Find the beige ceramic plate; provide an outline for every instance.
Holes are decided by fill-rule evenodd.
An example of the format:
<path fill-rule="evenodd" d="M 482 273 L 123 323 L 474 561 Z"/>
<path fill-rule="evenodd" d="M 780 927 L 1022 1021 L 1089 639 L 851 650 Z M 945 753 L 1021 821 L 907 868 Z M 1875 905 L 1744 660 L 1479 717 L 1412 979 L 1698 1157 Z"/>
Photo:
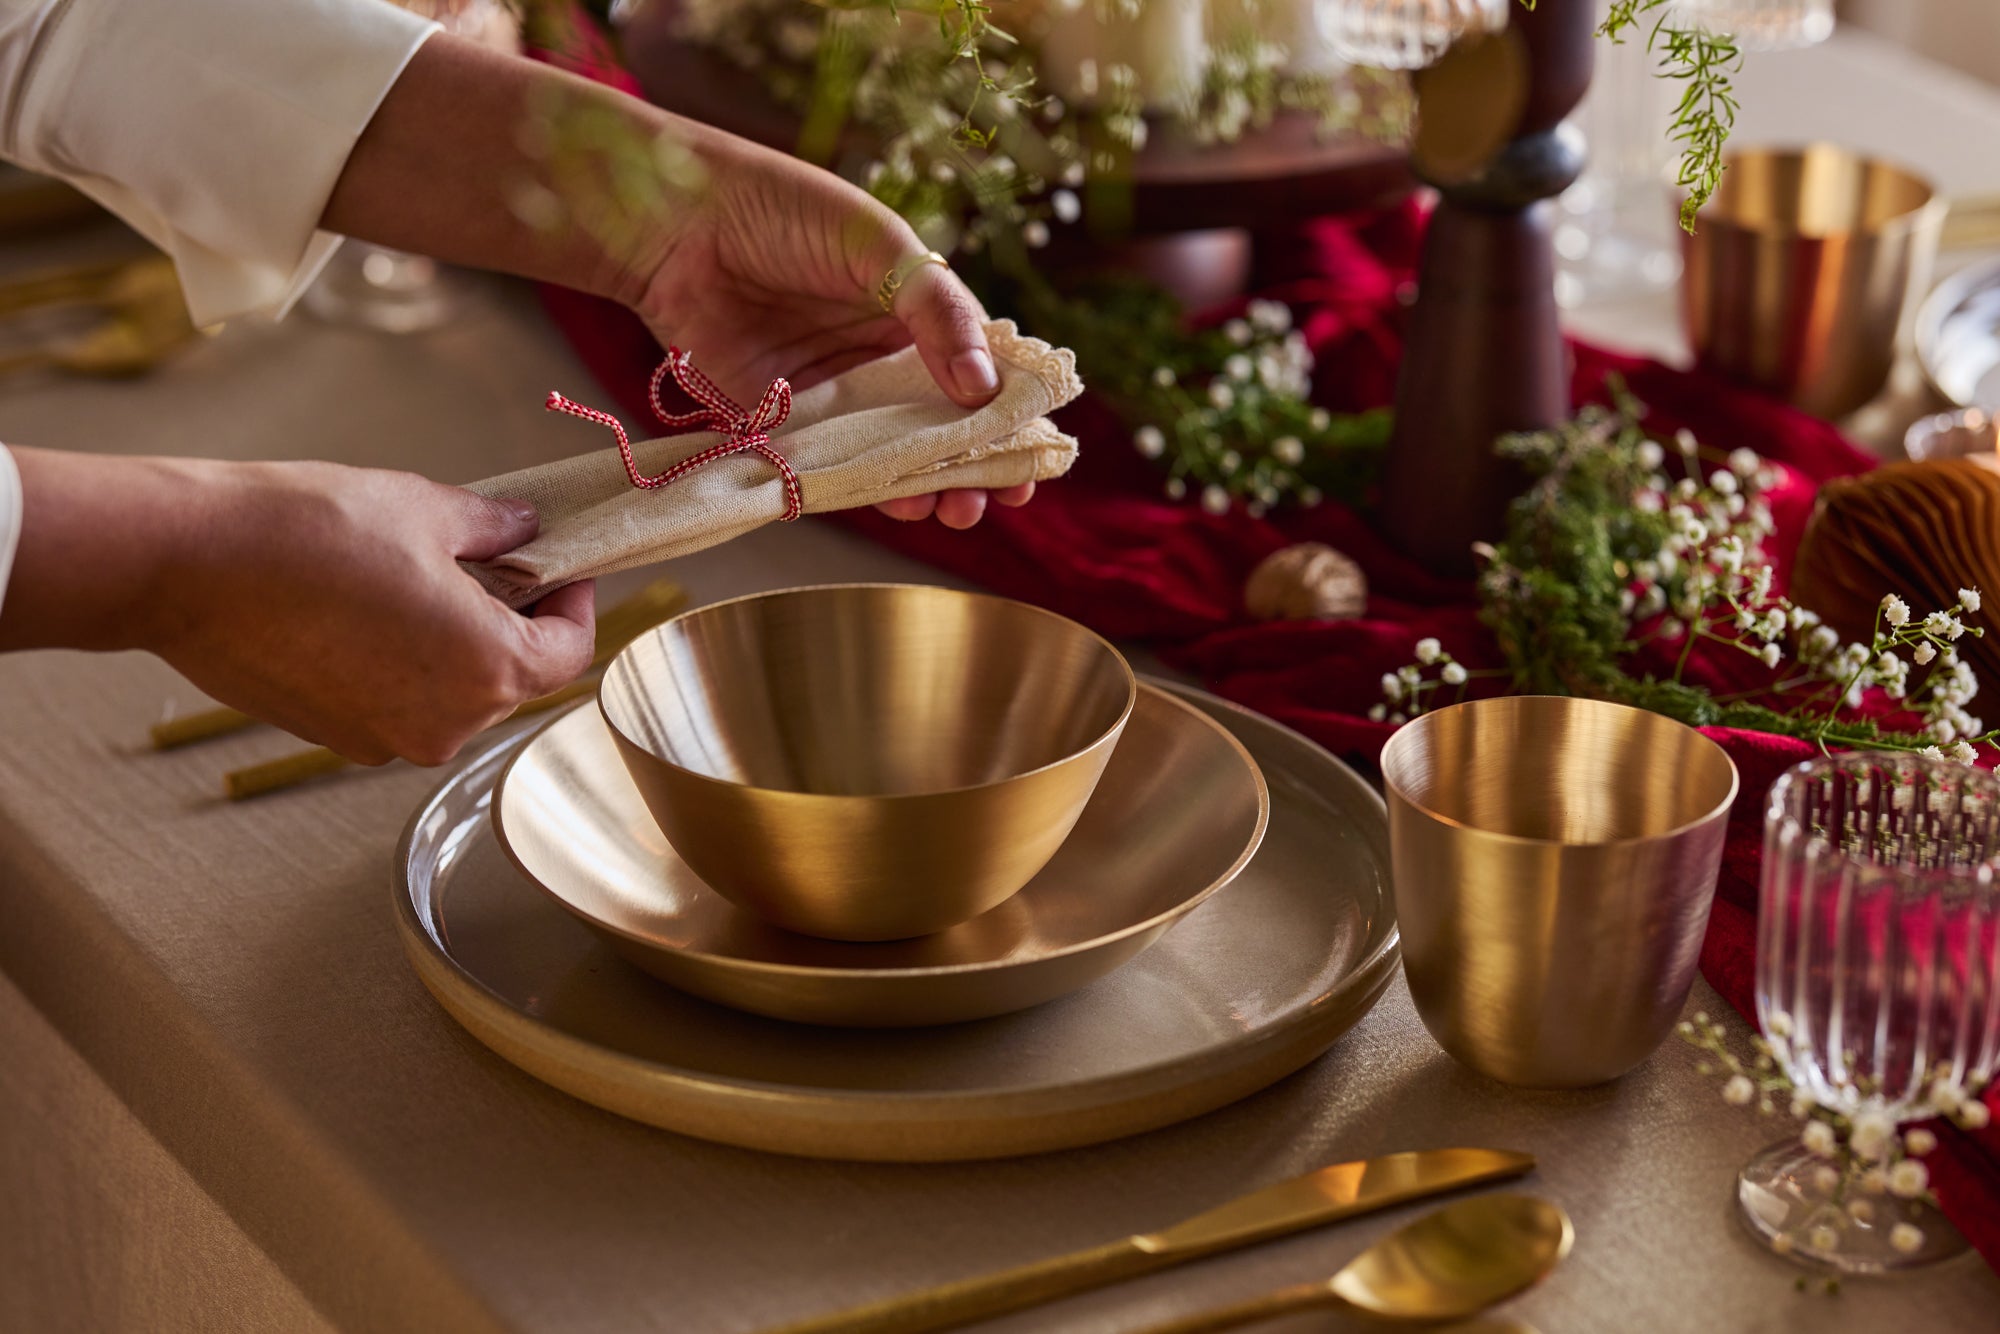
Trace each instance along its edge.
<path fill-rule="evenodd" d="M 1141 688 L 1126 731 L 1080 819 L 1049 863 L 1022 890 L 982 916 L 935 935 L 895 942 L 859 943 L 815 939 L 772 927 L 707 887 L 673 851 L 634 784 L 597 709 L 581 708 L 554 721 L 524 746 L 502 774 L 493 803 L 497 836 L 518 867 L 561 906 L 603 934 L 616 952 L 661 979 L 705 999 L 777 1018 L 830 1025 L 892 1027 L 958 1022 L 1017 1011 L 1074 991 L 1131 959 L 1240 871 L 1263 837 L 1268 811 L 1265 783 L 1247 751 L 1218 722 L 1153 687 Z"/>
<path fill-rule="evenodd" d="M 895 1161 L 978 1159 L 1075 1147 L 1163 1126 L 1216 1108 L 1264 1087 L 1317 1057 L 1374 1005 L 1397 965 L 1383 805 L 1373 790 L 1327 753 L 1284 728 L 1197 692 L 1175 690 L 1237 735 L 1258 762 L 1270 787 L 1271 817 L 1263 845 L 1235 879 L 1132 962 L 1072 995 L 1014 1014 L 946 1027 L 901 1030 L 825 1029 L 760 1018 L 690 998 L 632 968 L 518 872 L 495 839 L 489 809 L 497 777 L 528 739 L 517 735 L 478 753 L 416 812 L 399 855 L 395 903 L 406 951 L 429 990 L 477 1038 L 531 1074 L 594 1104 L 657 1126 L 736 1145 L 810 1156 Z M 1136 838 L 1158 837 L 1158 826 L 1142 822 Z"/>

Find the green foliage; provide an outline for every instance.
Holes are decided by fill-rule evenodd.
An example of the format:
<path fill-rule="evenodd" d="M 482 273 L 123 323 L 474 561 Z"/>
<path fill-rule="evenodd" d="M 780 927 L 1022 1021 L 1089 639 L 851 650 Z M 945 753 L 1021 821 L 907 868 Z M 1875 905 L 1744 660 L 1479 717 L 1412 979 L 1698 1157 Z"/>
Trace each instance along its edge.
<path fill-rule="evenodd" d="M 1731 36 L 1676 22 L 1673 0 L 1613 0 L 1598 34 L 1618 44 L 1630 33 L 1645 29 L 1647 50 L 1660 55 L 1660 77 L 1679 81 L 1683 88 L 1674 110 L 1670 136 L 1683 149 L 1676 180 L 1688 193 L 1680 211 L 1681 226 L 1692 233 L 1697 213 L 1719 185 L 1724 169 L 1722 150 L 1733 127 L 1738 106 L 1731 79 L 1741 66 L 1741 52 Z"/>

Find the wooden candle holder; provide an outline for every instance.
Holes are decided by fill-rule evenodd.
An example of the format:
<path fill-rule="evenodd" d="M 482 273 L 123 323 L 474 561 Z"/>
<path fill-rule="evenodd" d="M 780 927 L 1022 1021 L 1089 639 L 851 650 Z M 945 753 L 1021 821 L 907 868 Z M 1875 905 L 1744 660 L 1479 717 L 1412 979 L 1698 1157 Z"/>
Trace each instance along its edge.
<path fill-rule="evenodd" d="M 1571 414 L 1569 359 L 1557 318 L 1549 199 L 1572 183 L 1584 165 L 1583 139 L 1561 121 L 1583 98 L 1591 73 L 1594 10 L 1590 0 L 1539 0 L 1534 10 L 1514 6 L 1509 32 L 1489 40 L 1517 45 L 1525 80 L 1513 136 L 1473 172 L 1443 177 L 1427 166 L 1421 144 L 1412 159 L 1418 175 L 1441 195 L 1427 231 L 1395 405 L 1395 420 L 1377 522 L 1393 543 L 1437 573 L 1471 575 L 1471 543 L 1501 535 L 1508 504 L 1527 484 L 1517 467 L 1495 456 L 1494 443 L 1503 433 L 1552 427 Z M 1420 102 L 1485 95 L 1487 89 L 1463 87 L 1459 70 L 1444 64 L 1420 76 Z"/>

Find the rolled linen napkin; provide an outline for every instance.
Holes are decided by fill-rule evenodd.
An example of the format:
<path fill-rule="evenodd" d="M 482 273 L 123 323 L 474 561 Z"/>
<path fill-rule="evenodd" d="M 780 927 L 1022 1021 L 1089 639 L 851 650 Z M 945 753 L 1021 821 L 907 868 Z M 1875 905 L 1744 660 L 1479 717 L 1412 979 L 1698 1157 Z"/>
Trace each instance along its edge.
<path fill-rule="evenodd" d="M 936 386 L 914 347 L 869 362 L 792 397 L 789 415 L 770 429 L 768 448 L 782 455 L 796 478 L 798 507 L 808 513 L 849 509 L 950 488 L 1000 489 L 1064 475 L 1076 457 L 1077 444 L 1045 417 L 1082 392 L 1072 353 L 1019 333 L 1010 320 L 985 326 L 1001 386 L 994 400 L 974 411 L 959 407 Z M 692 553 L 788 516 L 790 480 L 755 446 L 696 465 L 667 485 L 641 490 L 617 449 L 607 448 L 477 482 L 468 488 L 487 497 L 527 499 L 541 515 L 541 530 L 533 541 L 492 561 L 468 567 L 497 597 L 518 608 L 566 584 Z M 635 472 L 658 475 L 746 433 L 701 431 L 640 442 L 630 446 Z M 736 413 L 751 431 L 782 396 L 772 392 L 750 411 Z M 581 413 L 610 426 L 612 418 L 585 410 Z"/>

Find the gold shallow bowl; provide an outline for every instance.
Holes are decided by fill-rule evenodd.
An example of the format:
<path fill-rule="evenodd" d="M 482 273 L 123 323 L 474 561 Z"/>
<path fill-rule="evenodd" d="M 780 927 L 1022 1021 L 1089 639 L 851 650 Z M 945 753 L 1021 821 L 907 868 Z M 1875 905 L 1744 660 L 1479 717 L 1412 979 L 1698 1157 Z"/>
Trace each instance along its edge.
<path fill-rule="evenodd" d="M 414 813 L 397 856 L 393 906 L 406 953 L 425 986 L 476 1039 L 536 1078 L 599 1107 L 669 1130 L 744 1147 L 813 1157 L 911 1162 L 991 1158 L 1083 1146 L 1183 1121 L 1260 1090 L 1318 1057 L 1367 1012 L 1393 978 L 1399 954 L 1389 892 L 1387 831 L 1381 798 L 1345 766 L 1294 732 L 1209 696 L 1175 687 L 1171 691 L 1220 721 L 1249 749 L 1268 781 L 1272 805 L 1267 837 L 1238 877 L 1137 958 L 1083 990 L 1025 1011 L 948 1027 L 904 1029 L 826 1028 L 786 1023 L 709 1004 L 661 984 L 627 963 L 520 874 L 498 845 L 489 809 L 497 777 L 527 739 L 519 735 L 485 744 Z"/>
<path fill-rule="evenodd" d="M 976 918 L 1015 894 L 1046 864 L 1074 826 L 1116 747 L 1137 696 L 1133 673 L 1113 645 L 1072 621 L 1009 599 L 925 586 L 847 585 L 784 590 L 711 605 L 677 617 L 631 643 L 606 670 L 599 704 L 631 779 L 678 856 L 707 886 L 771 923 L 803 934 L 845 941 L 883 941 L 928 935 Z"/>
<path fill-rule="evenodd" d="M 635 787 L 618 764 L 612 737 L 594 711 L 580 708 L 554 721 L 523 747 L 501 777 L 493 805 L 497 837 L 518 868 L 631 962 L 676 987 L 718 1003 L 781 1019 L 828 1025 L 894 1027 L 958 1022 L 1021 1010 L 1078 989 L 1133 958 L 1242 870 L 1263 837 L 1269 809 L 1265 782 L 1243 745 L 1206 715 L 1150 686 L 1143 688 L 1122 741 L 1069 839 L 1022 891 L 974 920 L 917 940 L 855 943 L 805 937 L 773 927 L 710 890 L 660 835 Z"/>

